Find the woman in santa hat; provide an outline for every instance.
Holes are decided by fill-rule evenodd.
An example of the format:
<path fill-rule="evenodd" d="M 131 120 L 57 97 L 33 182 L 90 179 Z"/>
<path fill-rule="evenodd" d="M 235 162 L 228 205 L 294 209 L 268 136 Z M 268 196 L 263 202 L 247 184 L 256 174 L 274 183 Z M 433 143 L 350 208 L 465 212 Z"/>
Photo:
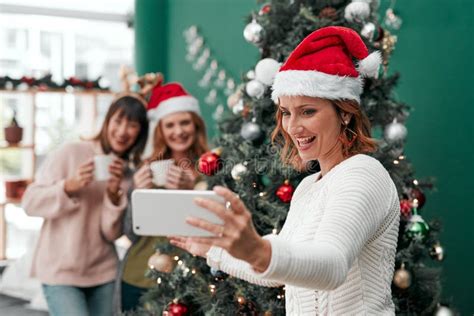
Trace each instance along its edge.
<path fill-rule="evenodd" d="M 391 295 L 391 288 L 399 225 L 399 200 L 396 188 L 388 173 L 379 161 L 367 155 L 376 149 L 376 142 L 371 138 L 369 121 L 359 105 L 363 86 L 363 77 L 376 74 L 381 59 L 378 51 L 369 55 L 367 48 L 356 31 L 342 27 L 325 27 L 314 32 L 304 39 L 290 55 L 275 77 L 272 97 L 278 105 L 276 115 L 277 125 L 273 135 L 274 140 L 283 142 L 281 155 L 284 162 L 300 167 L 307 161 L 318 160 L 322 171 L 305 178 L 296 189 L 285 224 L 278 235 L 259 236 L 252 223 L 251 214 L 236 194 L 223 187 L 215 187 L 214 191 L 227 201 L 226 205 L 204 199 L 196 200 L 197 204 L 218 215 L 225 223 L 220 226 L 198 218 L 189 218 L 190 224 L 213 233 L 216 237 L 172 237 L 172 243 L 194 254 L 206 257 L 210 266 L 247 281 L 265 286 L 286 286 L 286 311 L 288 315 L 394 315 L 394 307 Z M 354 67 L 353 59 L 359 60 L 358 68 Z"/>
<path fill-rule="evenodd" d="M 147 109 L 152 133 L 148 140 L 152 151 L 151 155 L 133 176 L 134 186 L 130 191 L 134 189 L 148 189 L 158 187 L 153 182 L 152 172 L 149 164 L 154 161 L 173 159 L 175 163 L 167 169 L 166 182 L 162 188 L 192 190 L 198 182 L 199 175 L 195 167 L 197 161 L 202 154 L 208 150 L 205 124 L 201 116 L 198 100 L 192 96 L 178 83 L 170 83 L 162 85 L 158 85 L 152 90 Z M 132 210 L 130 202 L 125 217 L 124 229 L 132 244 L 124 258 L 119 278 L 120 283 L 117 287 L 117 305 L 117 312 L 134 310 L 138 305 L 141 295 L 157 283 L 150 279 L 144 276 L 148 266 L 148 258 L 154 254 L 154 247 L 159 242 L 167 242 L 167 240 L 159 237 L 141 237 L 133 234 L 131 216 Z"/>

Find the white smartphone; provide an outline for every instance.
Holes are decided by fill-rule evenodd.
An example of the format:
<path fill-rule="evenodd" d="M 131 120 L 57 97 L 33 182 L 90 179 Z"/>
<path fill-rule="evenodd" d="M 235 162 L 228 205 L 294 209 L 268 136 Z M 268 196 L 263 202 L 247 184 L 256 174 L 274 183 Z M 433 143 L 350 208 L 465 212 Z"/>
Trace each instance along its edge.
<path fill-rule="evenodd" d="M 213 236 L 210 232 L 191 226 L 185 222 L 187 217 L 195 217 L 204 219 L 217 224 L 223 224 L 222 220 L 213 213 L 196 205 L 194 201 L 196 197 L 211 199 L 223 203 L 224 199 L 212 191 L 184 190 L 137 189 L 132 192 L 132 214 L 133 230 L 137 235 L 152 236 Z"/>

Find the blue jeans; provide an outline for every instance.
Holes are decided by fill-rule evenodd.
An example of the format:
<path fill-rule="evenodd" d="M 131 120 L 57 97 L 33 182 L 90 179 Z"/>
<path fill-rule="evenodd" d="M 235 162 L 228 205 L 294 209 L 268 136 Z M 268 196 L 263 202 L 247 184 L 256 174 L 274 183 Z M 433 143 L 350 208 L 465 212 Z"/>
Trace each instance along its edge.
<path fill-rule="evenodd" d="M 122 308 L 122 312 L 128 312 L 133 310 L 137 308 L 140 304 L 140 298 L 144 293 L 148 291 L 148 289 L 146 288 L 137 287 L 123 281 L 122 280 L 121 288 Z"/>
<path fill-rule="evenodd" d="M 45 296 L 49 310 L 50 316 L 62 316 L 66 315 L 71 316 L 111 316 L 113 313 L 113 304 L 114 282 L 110 282 L 105 284 L 89 287 L 81 287 L 61 285 L 52 285 L 42 284 L 43 292 Z"/>

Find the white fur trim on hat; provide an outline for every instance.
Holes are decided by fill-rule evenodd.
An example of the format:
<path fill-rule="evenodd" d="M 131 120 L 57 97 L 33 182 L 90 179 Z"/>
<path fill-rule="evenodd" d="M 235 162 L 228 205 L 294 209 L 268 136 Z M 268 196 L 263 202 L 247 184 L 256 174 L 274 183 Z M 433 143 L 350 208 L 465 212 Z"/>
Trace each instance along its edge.
<path fill-rule="evenodd" d="M 188 95 L 173 97 L 166 100 L 160 103 L 158 107 L 155 108 L 148 111 L 148 117 L 150 120 L 158 122 L 162 118 L 167 115 L 178 112 L 188 111 L 193 112 L 199 115 L 201 114 L 200 112 L 199 103 L 197 99 L 193 97 Z"/>
<path fill-rule="evenodd" d="M 278 102 L 279 96 L 302 96 L 317 97 L 325 99 L 336 100 L 348 99 L 357 101 L 360 104 L 360 95 L 363 89 L 363 80 L 359 77 L 356 78 L 344 76 L 332 75 L 316 71 L 296 70 L 279 71 L 275 77 L 273 87 L 272 98 L 274 102 Z"/>

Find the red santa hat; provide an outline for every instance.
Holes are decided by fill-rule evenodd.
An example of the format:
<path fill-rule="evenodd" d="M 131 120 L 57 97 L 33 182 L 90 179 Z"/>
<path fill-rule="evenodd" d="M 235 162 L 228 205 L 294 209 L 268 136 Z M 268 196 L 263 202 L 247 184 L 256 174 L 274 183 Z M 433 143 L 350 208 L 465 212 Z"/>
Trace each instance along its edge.
<path fill-rule="evenodd" d="M 333 100 L 350 99 L 360 103 L 360 95 L 363 89 L 363 77 L 376 77 L 382 57 L 378 51 L 368 54 L 368 49 L 358 34 L 350 28 L 331 26 L 322 28 L 312 33 L 301 42 L 290 55 L 274 78 L 272 98 L 277 103 L 280 96 L 305 96 L 316 97 Z M 357 69 L 354 64 L 353 59 L 359 60 Z"/>
<path fill-rule="evenodd" d="M 178 83 L 170 83 L 163 85 L 158 85 L 153 88 L 147 107 L 148 115 L 149 120 L 156 123 L 165 116 L 173 113 L 185 111 L 193 112 L 200 116 L 200 109 L 198 100 L 192 96 Z"/>

